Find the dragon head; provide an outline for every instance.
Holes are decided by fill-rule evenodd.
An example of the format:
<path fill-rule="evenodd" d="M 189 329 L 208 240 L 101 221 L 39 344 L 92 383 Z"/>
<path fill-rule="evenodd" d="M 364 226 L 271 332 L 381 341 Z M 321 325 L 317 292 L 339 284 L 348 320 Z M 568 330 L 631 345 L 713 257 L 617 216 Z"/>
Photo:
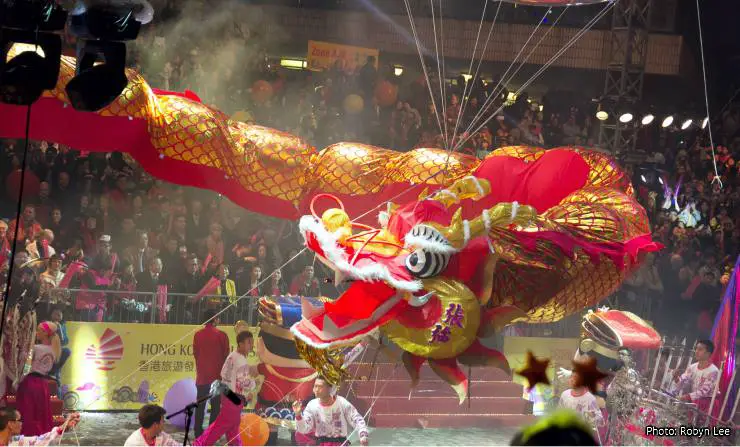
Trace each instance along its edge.
<path fill-rule="evenodd" d="M 400 206 L 389 203 L 387 209 L 379 214 L 380 228 L 375 228 L 353 222 L 337 197 L 324 194 L 315 197 L 311 207 L 312 215 L 302 217 L 299 225 L 307 246 L 317 258 L 335 272 L 335 284 L 350 284 L 337 300 L 316 308 L 306 301 L 302 310 L 304 318 L 290 329 L 299 341 L 318 349 L 331 349 L 354 344 L 379 329 L 406 352 L 428 359 L 448 359 L 463 353 L 476 339 L 481 319 L 481 303 L 485 301 L 485 271 L 495 261 L 484 236 L 494 226 L 527 225 L 537 216 L 534 208 L 510 203 L 498 204 L 473 220 L 463 220 L 459 208 L 453 213 L 450 206 L 466 198 L 478 199 L 490 192 L 488 181 L 468 176 L 432 196 Z M 319 217 L 314 208 L 315 200 L 329 196 L 339 205 L 327 210 Z"/>

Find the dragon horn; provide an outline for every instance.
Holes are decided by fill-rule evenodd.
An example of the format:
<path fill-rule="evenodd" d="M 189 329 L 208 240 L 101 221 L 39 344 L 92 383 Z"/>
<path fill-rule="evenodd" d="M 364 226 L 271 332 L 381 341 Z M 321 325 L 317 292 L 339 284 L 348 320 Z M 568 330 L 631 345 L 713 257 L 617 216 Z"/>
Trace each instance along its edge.
<path fill-rule="evenodd" d="M 528 226 L 537 218 L 537 212 L 535 208 L 527 205 L 520 206 L 516 201 L 511 203 L 501 203 L 497 204 L 491 208 L 483 211 L 481 215 L 470 221 L 462 219 L 461 208 L 456 211 L 453 216 L 449 226 L 441 228 L 440 231 L 456 249 L 461 249 L 467 245 L 470 240 L 487 234 L 493 227 L 506 227 L 510 225 L 524 226 Z"/>
<path fill-rule="evenodd" d="M 471 175 L 455 181 L 448 189 L 443 189 L 438 191 L 431 196 L 428 200 L 433 200 L 442 204 L 449 209 L 452 205 L 457 204 L 462 200 L 466 199 L 479 200 L 488 195 L 491 191 L 490 182 L 484 179 L 480 179 Z"/>

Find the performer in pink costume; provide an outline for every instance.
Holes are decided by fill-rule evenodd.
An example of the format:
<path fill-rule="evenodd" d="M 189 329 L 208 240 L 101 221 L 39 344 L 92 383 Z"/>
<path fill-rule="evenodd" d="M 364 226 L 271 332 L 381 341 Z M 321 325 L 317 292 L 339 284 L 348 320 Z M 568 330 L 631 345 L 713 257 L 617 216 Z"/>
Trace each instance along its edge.
<path fill-rule="evenodd" d="M 31 371 L 20 383 L 17 394 L 17 410 L 24 416 L 22 435 L 27 436 L 35 436 L 42 435 L 51 431 L 53 427 L 53 420 L 50 400 L 49 379 L 48 374 L 60 356 L 61 350 L 61 343 L 58 333 L 58 326 L 51 322 L 43 322 L 38 325 L 36 333 L 37 344 L 33 347 Z"/>
<path fill-rule="evenodd" d="M 247 330 L 237 334 L 237 350 L 228 356 L 221 371 L 221 384 L 226 388 L 221 397 L 221 406 L 219 414 L 215 421 L 195 440 L 194 445 L 199 446 L 213 446 L 225 433 L 228 445 L 241 446 L 240 425 L 241 412 L 245 404 L 255 397 L 256 383 L 250 372 L 246 356 L 253 350 L 253 334 Z"/>

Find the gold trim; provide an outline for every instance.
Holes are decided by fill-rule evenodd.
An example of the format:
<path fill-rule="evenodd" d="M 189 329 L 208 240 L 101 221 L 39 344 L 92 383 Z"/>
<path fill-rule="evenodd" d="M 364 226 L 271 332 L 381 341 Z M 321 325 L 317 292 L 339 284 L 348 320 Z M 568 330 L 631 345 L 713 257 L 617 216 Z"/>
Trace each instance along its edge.
<path fill-rule="evenodd" d="M 265 364 L 265 368 L 273 375 L 283 380 L 293 383 L 305 383 L 309 382 L 317 377 L 318 373 L 316 372 L 302 378 L 291 378 L 283 375 L 279 373 L 269 364 Z"/>
<path fill-rule="evenodd" d="M 293 341 L 294 337 L 290 330 L 269 322 L 264 321 L 260 323 L 261 330 L 268 334 L 284 339 Z"/>
<path fill-rule="evenodd" d="M 275 303 L 275 307 L 274 308 L 276 316 L 276 319 L 277 325 L 282 326 L 283 324 L 282 310 L 280 305 L 277 303 Z"/>

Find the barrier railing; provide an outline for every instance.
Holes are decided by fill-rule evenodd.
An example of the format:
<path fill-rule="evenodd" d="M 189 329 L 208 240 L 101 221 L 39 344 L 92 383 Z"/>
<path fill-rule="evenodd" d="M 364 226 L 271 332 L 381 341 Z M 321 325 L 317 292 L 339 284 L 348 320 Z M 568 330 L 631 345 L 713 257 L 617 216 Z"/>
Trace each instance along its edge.
<path fill-rule="evenodd" d="M 226 309 L 219 317 L 222 324 L 232 324 L 241 319 L 252 325 L 256 323 L 258 297 L 248 296 L 238 300 L 239 296 L 233 297 L 222 295 L 208 295 L 196 300 L 196 294 L 169 293 L 165 295 L 154 292 L 141 292 L 114 290 L 86 289 L 52 289 L 49 295 L 53 304 L 47 306 L 63 308 L 67 321 L 145 323 L 190 324 L 201 324 L 206 310 L 220 311 Z M 235 301 L 235 306 L 228 305 Z"/>

